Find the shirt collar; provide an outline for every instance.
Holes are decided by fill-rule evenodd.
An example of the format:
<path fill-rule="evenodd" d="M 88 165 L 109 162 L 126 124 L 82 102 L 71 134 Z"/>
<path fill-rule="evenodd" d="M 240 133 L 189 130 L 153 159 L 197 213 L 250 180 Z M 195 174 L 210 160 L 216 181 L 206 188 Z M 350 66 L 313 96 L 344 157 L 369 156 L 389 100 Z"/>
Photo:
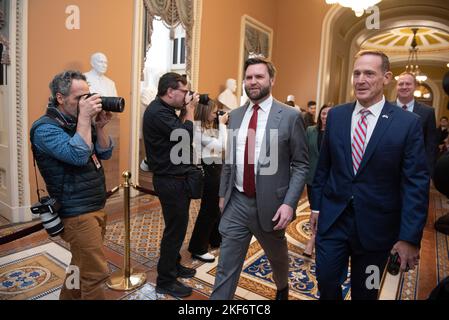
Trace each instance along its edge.
<path fill-rule="evenodd" d="M 270 95 L 270 96 L 261 103 L 259 105 L 260 109 L 266 113 L 269 112 L 270 109 L 273 103 L 273 98 L 271 94 Z M 251 100 L 248 109 L 251 110 L 253 109 L 251 108 L 255 105 Z"/>
<path fill-rule="evenodd" d="M 157 98 L 163 106 L 167 108 L 174 114 L 176 114 L 176 112 L 175 108 L 171 106 L 162 99 L 161 97 L 157 96 Z"/>
<path fill-rule="evenodd" d="M 406 105 L 408 110 L 414 107 L 415 100 L 413 98 L 409 103 L 405 104 Z M 397 106 L 401 107 L 401 109 L 404 104 L 399 101 L 399 99 L 397 99 L 396 102 Z"/>
<path fill-rule="evenodd" d="M 369 111 L 377 118 L 380 116 L 382 109 L 385 103 L 385 95 L 384 97 L 383 95 L 382 100 L 375 104 L 368 107 Z M 357 99 L 356 105 L 354 111 L 355 114 L 359 114 L 362 109 L 365 109 L 359 102 Z"/>

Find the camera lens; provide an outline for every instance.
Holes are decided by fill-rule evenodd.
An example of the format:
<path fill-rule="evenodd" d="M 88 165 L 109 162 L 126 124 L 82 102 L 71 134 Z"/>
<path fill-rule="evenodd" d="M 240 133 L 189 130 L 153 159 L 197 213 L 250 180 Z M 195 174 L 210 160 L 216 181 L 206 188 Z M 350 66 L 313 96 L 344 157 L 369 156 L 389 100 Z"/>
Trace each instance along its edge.
<path fill-rule="evenodd" d="M 119 112 L 120 113 L 124 111 L 125 102 L 124 98 L 120 97 L 101 97 L 102 109 L 105 111 L 115 112 Z"/>
<path fill-rule="evenodd" d="M 209 98 L 208 94 L 200 94 L 199 99 L 199 103 L 201 104 L 206 105 L 208 104 L 210 99 Z"/>

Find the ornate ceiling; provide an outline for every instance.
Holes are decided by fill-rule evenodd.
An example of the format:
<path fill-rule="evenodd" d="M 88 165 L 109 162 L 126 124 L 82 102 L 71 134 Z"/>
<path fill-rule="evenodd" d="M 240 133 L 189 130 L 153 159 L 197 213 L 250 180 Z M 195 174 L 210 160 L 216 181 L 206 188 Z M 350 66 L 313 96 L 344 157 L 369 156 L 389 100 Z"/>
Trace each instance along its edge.
<path fill-rule="evenodd" d="M 410 27 L 405 28 L 401 27 L 402 28 L 396 28 L 379 34 L 366 40 L 362 45 L 362 49 L 376 49 L 381 50 L 387 53 L 404 54 L 408 54 L 413 38 L 413 33 Z M 449 33 L 429 27 L 421 27 L 418 31 L 416 37 L 417 44 L 420 54 L 443 52 L 449 52 Z"/>

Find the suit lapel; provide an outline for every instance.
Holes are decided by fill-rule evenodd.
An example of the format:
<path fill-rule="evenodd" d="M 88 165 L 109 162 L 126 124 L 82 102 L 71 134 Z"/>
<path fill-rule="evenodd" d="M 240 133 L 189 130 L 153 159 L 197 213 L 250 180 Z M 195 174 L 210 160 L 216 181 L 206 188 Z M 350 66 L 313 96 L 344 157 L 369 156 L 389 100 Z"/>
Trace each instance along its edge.
<path fill-rule="evenodd" d="M 413 109 L 413 113 L 414 113 L 420 116 L 421 117 L 423 117 L 422 109 L 419 103 L 415 101 Z"/>
<path fill-rule="evenodd" d="M 366 165 L 372 155 L 378 144 L 380 140 L 391 123 L 395 106 L 393 106 L 387 102 L 385 102 L 384 106 L 378 120 L 372 135 L 364 153 L 362 161 L 358 170 L 357 175 L 361 172 Z"/>
<path fill-rule="evenodd" d="M 270 136 L 270 130 L 279 128 L 280 123 L 282 116 L 282 109 L 274 99 L 268 117 L 264 135 L 262 142 L 262 144 L 265 143 L 265 153 L 262 147 L 259 157 L 259 160 L 257 166 L 257 171 L 261 170 L 260 169 L 260 163 L 264 163 L 266 157 L 270 154 L 270 150 L 271 140 L 275 138 Z"/>
<path fill-rule="evenodd" d="M 352 139 L 352 125 L 351 127 L 352 121 L 352 116 L 355 106 L 355 102 L 351 107 L 347 108 L 346 113 L 343 118 L 342 125 L 343 130 L 344 134 L 343 133 L 344 144 L 343 142 L 344 148 L 344 152 L 346 160 L 347 167 L 352 177 L 353 175 L 354 177 L 354 172 L 352 164 L 352 149 L 351 145 Z"/>

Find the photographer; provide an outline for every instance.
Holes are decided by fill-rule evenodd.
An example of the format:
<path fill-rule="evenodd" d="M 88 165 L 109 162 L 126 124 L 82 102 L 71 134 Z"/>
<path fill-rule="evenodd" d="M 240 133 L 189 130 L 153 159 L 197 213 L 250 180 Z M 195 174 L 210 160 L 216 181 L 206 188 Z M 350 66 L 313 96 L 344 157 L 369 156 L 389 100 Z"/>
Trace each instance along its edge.
<path fill-rule="evenodd" d="M 144 113 L 143 132 L 146 154 L 149 168 L 153 173 L 153 185 L 161 203 L 165 226 L 160 246 L 160 256 L 157 268 L 158 273 L 157 280 L 156 293 L 169 294 L 176 297 L 186 297 L 192 293 L 192 289 L 177 280 L 177 277 L 190 278 L 195 275 L 195 269 L 187 268 L 181 265 L 181 257 L 179 253 L 187 230 L 189 215 L 190 198 L 187 180 L 187 175 L 196 168 L 193 163 L 193 151 L 192 147 L 194 112 L 199 100 L 199 94 L 189 92 L 186 78 L 176 73 L 166 73 L 160 79 L 158 85 L 158 95 L 150 104 Z M 173 158 L 179 156 L 178 152 L 171 152 L 181 145 L 181 158 L 187 157 L 187 161 L 179 161 Z M 175 142 L 170 138 L 178 133 L 185 133 L 186 137 L 179 137 Z M 186 109 L 182 120 L 177 116 L 176 110 Z M 188 150 L 188 155 L 183 154 L 183 150 Z"/>
<path fill-rule="evenodd" d="M 89 88 L 84 75 L 77 71 L 66 71 L 55 76 L 49 85 L 52 96 L 45 115 L 32 124 L 30 135 L 34 156 L 47 188 L 50 197 L 55 199 L 61 206 L 59 213 L 64 225 L 64 230 L 60 237 L 69 243 L 72 256 L 70 265 L 80 268 L 80 289 L 67 289 L 65 280 L 59 299 L 104 299 L 103 283 L 109 277 L 109 270 L 103 249 L 103 238 L 106 226 L 106 215 L 103 210 L 106 199 L 105 177 L 100 159 L 109 159 L 112 154 L 113 145 L 104 128 L 111 118 L 111 114 L 102 110 L 100 95 L 93 95 L 87 98 Z"/>
<path fill-rule="evenodd" d="M 201 201 L 201 205 L 189 245 L 188 249 L 191 253 L 193 258 L 205 262 L 213 262 L 215 258 L 208 250 L 209 243 L 213 247 L 220 247 L 221 237 L 218 230 L 218 225 L 220 214 L 218 195 L 226 135 L 226 124 L 228 120 L 228 114 L 221 111 L 219 113 L 215 102 L 207 98 L 206 101 L 201 101 L 195 111 L 195 149 L 196 153 L 199 158 L 205 173 L 204 182 L 204 189 Z"/>

